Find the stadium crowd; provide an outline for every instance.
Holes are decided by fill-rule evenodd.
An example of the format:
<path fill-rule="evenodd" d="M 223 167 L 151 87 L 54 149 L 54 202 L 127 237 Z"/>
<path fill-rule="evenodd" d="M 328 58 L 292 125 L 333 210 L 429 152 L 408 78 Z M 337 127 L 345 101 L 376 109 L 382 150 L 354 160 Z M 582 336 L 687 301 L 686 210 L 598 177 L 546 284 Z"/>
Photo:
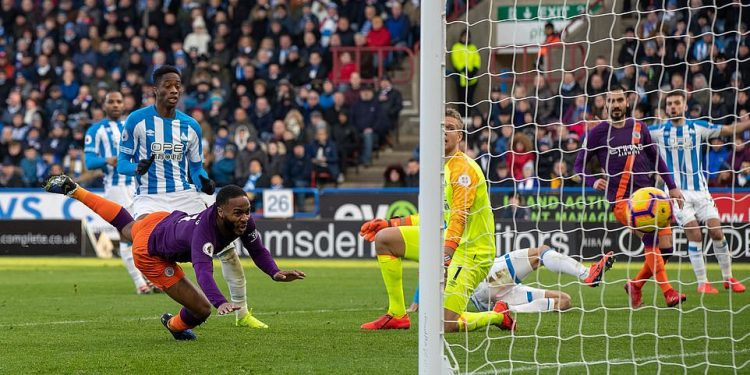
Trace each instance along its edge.
<path fill-rule="evenodd" d="M 544 70 L 540 65 L 539 74 L 533 73 L 525 83 L 519 76 L 499 83 L 491 92 L 492 105 L 488 113 L 474 112 L 469 127 L 467 152 L 478 160 L 494 186 L 515 188 L 520 191 L 544 187 L 580 186 L 580 180 L 573 172 L 573 163 L 589 129 L 607 117 L 605 95 L 609 87 L 622 86 L 632 92 L 629 97 L 632 116 L 649 124 L 667 121 L 663 103 L 663 93 L 678 89 L 688 91 L 689 117 L 703 119 L 716 124 L 731 124 L 750 112 L 750 37 L 747 32 L 750 21 L 750 5 L 734 0 L 722 2 L 723 6 L 715 8 L 700 0 L 645 2 L 653 5 L 630 17 L 636 26 L 628 28 L 624 35 L 612 35 L 619 47 L 615 62 L 604 56 L 595 57 L 593 66 L 565 72 Z M 715 139 L 707 146 L 706 162 L 709 185 L 713 187 L 750 187 L 750 136 L 747 132 L 735 138 Z M 544 45 L 540 52 L 562 47 L 559 35 L 549 23 L 547 28 L 549 45 Z"/>
<path fill-rule="evenodd" d="M 234 183 L 249 189 L 282 186 L 300 187 L 311 186 L 313 173 L 324 174 L 334 181 L 342 181 L 347 167 L 372 164 L 373 149 L 388 146 L 402 106 L 401 96 L 386 75 L 372 85 L 362 84 L 362 78 L 373 78 L 379 63 L 387 69 L 396 67 L 400 58 L 397 54 L 364 54 L 358 71 L 352 52 L 332 53 L 334 47 L 411 47 L 418 38 L 419 1 L 369 0 L 315 0 L 295 1 L 273 0 L 143 1 L 121 0 L 0 1 L 0 137 L 0 187 L 36 187 L 47 175 L 65 172 L 84 186 L 95 187 L 101 184 L 100 172 L 87 171 L 82 159 L 86 128 L 106 117 L 102 110 L 103 97 L 112 89 L 124 94 L 125 113 L 154 103 L 152 71 L 168 63 L 181 69 L 185 92 L 178 108 L 195 118 L 202 126 L 206 169 L 219 186 Z M 334 57 L 342 68 L 335 74 L 332 69 Z"/>

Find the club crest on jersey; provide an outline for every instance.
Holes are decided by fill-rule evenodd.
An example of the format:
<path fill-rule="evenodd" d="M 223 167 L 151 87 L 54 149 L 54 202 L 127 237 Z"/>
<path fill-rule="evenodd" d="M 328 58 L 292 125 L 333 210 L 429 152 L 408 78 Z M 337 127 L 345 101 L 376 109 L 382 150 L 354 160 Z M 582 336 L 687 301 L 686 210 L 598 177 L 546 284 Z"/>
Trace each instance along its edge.
<path fill-rule="evenodd" d="M 468 187 L 471 183 L 471 179 L 467 174 L 463 174 L 459 176 L 457 180 L 458 184 L 464 187 Z"/>
<path fill-rule="evenodd" d="M 214 251 L 214 247 L 212 243 L 208 242 L 204 244 L 202 248 L 203 253 L 209 256 L 209 257 L 213 257 Z"/>
<path fill-rule="evenodd" d="M 164 275 L 168 277 L 172 277 L 173 276 L 175 272 L 173 267 L 166 267 L 164 270 Z"/>

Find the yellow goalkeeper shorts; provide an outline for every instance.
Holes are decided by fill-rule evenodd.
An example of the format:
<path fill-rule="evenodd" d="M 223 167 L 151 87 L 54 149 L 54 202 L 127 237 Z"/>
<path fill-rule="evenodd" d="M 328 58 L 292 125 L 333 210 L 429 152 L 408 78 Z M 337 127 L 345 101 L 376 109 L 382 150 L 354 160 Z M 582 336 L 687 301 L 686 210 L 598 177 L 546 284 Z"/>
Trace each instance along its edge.
<path fill-rule="evenodd" d="M 444 308 L 459 314 L 465 311 L 470 297 L 474 290 L 487 275 L 493 263 L 495 249 L 473 249 L 468 253 L 463 245 L 457 250 L 447 271 L 446 287 L 444 293 Z M 417 226 L 400 226 L 399 229 L 405 244 L 405 253 L 404 258 L 419 261 L 419 231 Z"/>

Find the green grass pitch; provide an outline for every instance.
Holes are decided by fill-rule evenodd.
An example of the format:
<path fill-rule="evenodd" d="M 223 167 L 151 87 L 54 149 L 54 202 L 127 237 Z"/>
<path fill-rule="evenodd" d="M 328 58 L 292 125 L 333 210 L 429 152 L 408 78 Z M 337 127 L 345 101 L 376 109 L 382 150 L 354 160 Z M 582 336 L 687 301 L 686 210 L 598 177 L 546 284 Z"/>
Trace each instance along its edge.
<path fill-rule="evenodd" d="M 296 267 L 307 272 L 308 279 L 290 284 L 275 283 L 255 269 L 250 260 L 243 260 L 247 270 L 249 299 L 256 316 L 271 326 L 268 330 L 236 329 L 233 317 L 213 316 L 195 331 L 200 338 L 195 342 L 175 342 L 157 320 L 163 312 L 177 312 L 178 306 L 165 295 L 137 296 L 119 260 L 56 258 L 5 258 L 0 260 L 0 374 L 33 373 L 113 373 L 166 374 L 170 373 L 335 374 L 412 374 L 417 372 L 417 317 L 414 313 L 410 331 L 360 332 L 359 325 L 383 313 L 387 300 L 376 261 L 279 261 L 282 268 Z M 446 335 L 462 372 L 489 373 L 657 373 L 748 373 L 750 367 L 750 294 L 728 294 L 719 284 L 720 294 L 701 298 L 690 284 L 683 287 L 689 298 L 681 310 L 647 308 L 631 311 L 621 285 L 638 270 L 636 264 L 617 263 L 600 289 L 581 286 L 571 278 L 542 270 L 530 276 L 532 283 L 553 284 L 560 280 L 567 285 L 561 288 L 573 297 L 575 308 L 570 312 L 516 315 L 519 327 L 515 337 L 493 327 L 484 331 Z M 692 283 L 695 278 L 687 265 L 668 264 L 670 277 Z M 417 281 L 416 264 L 408 263 L 404 272 L 407 300 L 411 296 Z M 644 289 L 645 305 L 663 307 L 665 302 L 652 283 Z M 735 276 L 748 281 L 750 267 L 735 263 Z M 717 266 L 709 266 L 709 277 L 716 281 L 720 275 Z M 217 276 L 224 293 L 227 285 Z M 215 275 L 221 275 L 216 261 Z M 185 270 L 193 278 L 189 264 Z"/>

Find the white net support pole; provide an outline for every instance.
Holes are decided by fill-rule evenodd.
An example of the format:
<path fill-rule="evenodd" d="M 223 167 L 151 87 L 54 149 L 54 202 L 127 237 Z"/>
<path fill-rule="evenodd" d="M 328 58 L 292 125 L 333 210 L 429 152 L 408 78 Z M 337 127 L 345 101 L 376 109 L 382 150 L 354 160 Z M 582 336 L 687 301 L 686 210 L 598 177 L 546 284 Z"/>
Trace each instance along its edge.
<path fill-rule="evenodd" d="M 443 6 L 438 2 L 423 2 L 421 12 L 420 87 L 420 160 L 421 164 L 419 197 L 418 201 L 420 217 L 420 247 L 427 250 L 420 252 L 419 273 L 420 294 L 419 325 L 419 373 L 424 375 L 446 373 L 447 369 L 443 364 L 442 255 L 441 227 L 442 223 L 442 193 L 443 137 L 440 125 L 443 120 L 443 112 L 444 32 L 445 23 Z"/>

